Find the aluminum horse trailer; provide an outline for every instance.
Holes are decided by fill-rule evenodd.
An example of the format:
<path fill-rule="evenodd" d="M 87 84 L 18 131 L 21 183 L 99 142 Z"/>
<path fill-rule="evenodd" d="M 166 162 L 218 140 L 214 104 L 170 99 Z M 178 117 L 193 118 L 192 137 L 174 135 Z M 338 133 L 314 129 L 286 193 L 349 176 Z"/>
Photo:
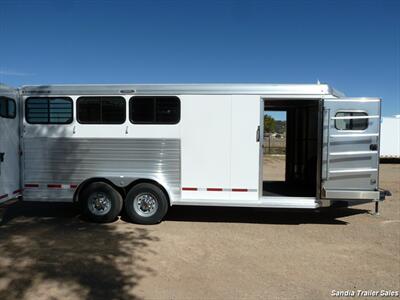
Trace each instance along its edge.
<path fill-rule="evenodd" d="M 55 201 L 80 203 L 85 214 L 95 221 L 104 222 L 114 220 L 123 209 L 132 222 L 147 224 L 160 222 L 171 205 L 223 206 L 314 209 L 330 206 L 338 201 L 379 202 L 385 198 L 385 192 L 379 189 L 379 168 L 380 98 L 348 98 L 326 84 L 129 84 L 125 85 L 58 85 L 26 86 L 16 89 L 0 86 L 2 116 L 0 120 L 1 154 L 0 203 L 21 195 L 26 201 Z M 283 110 L 287 112 L 286 180 L 278 186 L 273 182 L 263 181 L 263 150 L 264 115 L 266 110 Z"/>

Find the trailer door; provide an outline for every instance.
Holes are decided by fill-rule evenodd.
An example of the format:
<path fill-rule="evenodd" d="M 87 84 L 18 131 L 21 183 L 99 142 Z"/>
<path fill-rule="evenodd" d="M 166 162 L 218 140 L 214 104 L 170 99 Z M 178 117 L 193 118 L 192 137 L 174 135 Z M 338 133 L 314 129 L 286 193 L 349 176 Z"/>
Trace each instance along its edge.
<path fill-rule="evenodd" d="M 347 99 L 324 99 L 322 170 L 321 198 L 332 199 L 352 200 L 359 199 L 379 200 L 378 184 L 379 154 L 380 112 L 380 99 L 360 98 L 351 98 Z"/>
<path fill-rule="evenodd" d="M 17 103 L 17 94 L 15 90 L 10 89 L 0 86 L 0 205 L 8 200 L 19 196 L 21 192 L 20 187 L 20 178 L 19 147 L 19 127 Z"/>

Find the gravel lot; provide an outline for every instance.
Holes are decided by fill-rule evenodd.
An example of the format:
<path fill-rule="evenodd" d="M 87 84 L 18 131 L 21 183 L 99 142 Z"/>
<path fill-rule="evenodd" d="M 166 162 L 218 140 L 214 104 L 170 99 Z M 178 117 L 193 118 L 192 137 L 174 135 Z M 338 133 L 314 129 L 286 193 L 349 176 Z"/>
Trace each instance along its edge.
<path fill-rule="evenodd" d="M 76 210 L 70 205 L 30 203 L 21 203 L 10 207 L 6 210 L 3 223 L 0 229 L 0 299 L 228 299 L 284 298 L 313 299 L 330 298 L 331 290 L 400 290 L 400 165 L 381 164 L 381 187 L 391 190 L 393 194 L 381 206 L 381 216 L 374 216 L 370 214 L 374 204 L 361 205 L 354 208 L 315 212 L 251 209 L 175 207 L 170 210 L 166 221 L 156 226 L 139 226 L 119 220 L 111 224 L 102 225 L 89 223 L 81 219 Z"/>

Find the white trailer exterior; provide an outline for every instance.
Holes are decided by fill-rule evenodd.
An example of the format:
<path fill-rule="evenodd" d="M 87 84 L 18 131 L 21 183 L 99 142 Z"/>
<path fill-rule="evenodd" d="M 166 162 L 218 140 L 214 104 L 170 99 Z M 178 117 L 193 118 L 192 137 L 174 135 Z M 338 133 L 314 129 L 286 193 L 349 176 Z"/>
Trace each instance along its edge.
<path fill-rule="evenodd" d="M 11 131 L 20 129 L 20 137 L 11 137 L 14 143 L 21 144 L 21 170 L 17 167 L 19 178 L 12 179 L 16 191 L 23 190 L 23 200 L 42 201 L 82 202 L 84 211 L 96 221 L 109 221 L 119 214 L 123 206 L 133 221 L 141 223 L 155 223 L 161 220 L 170 205 L 201 205 L 312 209 L 331 205 L 333 201 L 361 200 L 378 201 L 385 198 L 378 188 L 379 154 L 380 99 L 360 98 L 349 98 L 325 84 L 188 84 L 184 85 L 71 85 L 25 86 L 15 91 L 13 98 L 19 106 L 18 125 L 14 124 Z M 288 110 L 292 116 L 293 157 L 288 164 L 288 184 L 286 190 L 293 188 L 290 194 L 268 193 L 262 174 L 263 117 L 266 106 Z M 310 187 L 303 195 L 296 195 L 296 188 L 305 184 Z M 10 129 L 1 125 L 1 137 L 7 135 Z M 307 144 L 294 142 L 302 135 Z M 6 151 L 19 154 L 19 146 Z M 295 131 L 305 125 L 303 133 Z M 6 165 L 6 172 L 13 168 Z"/>
<path fill-rule="evenodd" d="M 380 153 L 380 157 L 383 159 L 400 159 L 400 115 L 395 117 L 383 117 L 381 124 L 381 132 Z"/>
<path fill-rule="evenodd" d="M 17 90 L 8 87 L 0 83 L 0 205 L 21 196 L 20 167 L 20 146 L 19 131 L 20 117 L 17 104 L 18 97 Z"/>

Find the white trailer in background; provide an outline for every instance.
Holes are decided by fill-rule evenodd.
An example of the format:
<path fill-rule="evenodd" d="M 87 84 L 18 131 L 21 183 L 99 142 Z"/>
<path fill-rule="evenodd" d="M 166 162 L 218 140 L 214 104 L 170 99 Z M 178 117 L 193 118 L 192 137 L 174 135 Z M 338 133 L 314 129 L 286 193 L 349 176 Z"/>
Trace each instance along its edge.
<path fill-rule="evenodd" d="M 315 209 L 330 206 L 338 201 L 377 202 L 385 198 L 385 193 L 379 190 L 379 166 L 380 98 L 348 98 L 326 84 L 180 84 L 134 85 L 63 85 L 25 86 L 16 90 L 4 87 L 0 89 L 1 102 L 0 131 L 0 203 L 20 195 L 23 188 L 23 199 L 28 201 L 79 202 L 83 210 L 91 219 L 104 222 L 114 220 L 123 210 L 133 222 L 148 224 L 160 222 L 171 205 L 189 205 Z M 287 111 L 286 164 L 285 181 L 263 181 L 263 137 L 264 115 L 266 110 Z"/>
<path fill-rule="evenodd" d="M 400 115 L 392 117 L 383 117 L 381 121 L 381 132 L 380 153 L 380 159 L 400 159 Z"/>

